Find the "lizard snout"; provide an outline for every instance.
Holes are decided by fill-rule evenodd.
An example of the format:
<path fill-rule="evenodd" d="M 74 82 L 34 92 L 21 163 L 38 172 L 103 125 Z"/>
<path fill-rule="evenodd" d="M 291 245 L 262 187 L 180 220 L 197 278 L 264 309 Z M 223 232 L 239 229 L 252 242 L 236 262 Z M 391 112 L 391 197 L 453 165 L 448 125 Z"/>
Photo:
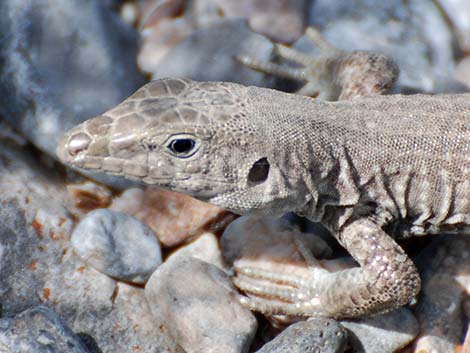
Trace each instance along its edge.
<path fill-rule="evenodd" d="M 100 115 L 85 122 L 75 127 L 67 132 L 57 146 L 56 153 L 59 159 L 63 162 L 69 164 L 74 163 L 86 155 L 93 156 L 103 156 L 108 154 L 107 145 L 107 134 L 112 124 L 113 120 L 109 116 Z"/>
<path fill-rule="evenodd" d="M 71 156 L 75 156 L 81 152 L 87 149 L 90 144 L 91 140 L 91 139 L 86 133 L 80 132 L 69 137 L 68 141 L 66 144 L 67 151 Z"/>
<path fill-rule="evenodd" d="M 92 139 L 86 132 L 80 131 L 74 132 L 73 130 L 65 134 L 61 141 L 57 145 L 56 153 L 59 159 L 63 162 L 67 164 L 72 163 L 76 156 L 83 152 L 87 150 L 91 143 Z"/>

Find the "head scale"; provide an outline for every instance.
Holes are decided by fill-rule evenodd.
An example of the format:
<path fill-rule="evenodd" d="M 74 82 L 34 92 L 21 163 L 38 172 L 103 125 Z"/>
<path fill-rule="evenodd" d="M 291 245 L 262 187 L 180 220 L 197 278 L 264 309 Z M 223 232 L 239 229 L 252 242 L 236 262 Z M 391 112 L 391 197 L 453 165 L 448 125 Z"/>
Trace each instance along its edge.
<path fill-rule="evenodd" d="M 137 180 L 194 196 L 238 213 L 257 210 L 263 213 L 283 213 L 280 201 L 293 196 L 285 186 L 285 176 L 277 162 L 275 143 L 259 116 L 251 115 L 249 88 L 237 84 L 214 82 L 197 82 L 179 79 L 161 79 L 145 85 L 120 104 L 102 115 L 89 120 L 67 132 L 57 149 L 57 154 L 62 161 L 78 168 L 95 169 Z"/>

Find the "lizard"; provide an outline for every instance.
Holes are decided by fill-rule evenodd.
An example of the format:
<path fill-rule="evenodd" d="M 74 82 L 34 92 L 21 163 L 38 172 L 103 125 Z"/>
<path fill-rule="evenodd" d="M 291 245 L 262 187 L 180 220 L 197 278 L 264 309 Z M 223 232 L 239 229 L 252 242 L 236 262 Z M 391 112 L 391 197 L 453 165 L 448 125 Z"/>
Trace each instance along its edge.
<path fill-rule="evenodd" d="M 71 166 L 114 174 L 190 195 L 236 213 L 263 216 L 279 216 L 291 211 L 323 224 L 356 261 L 359 266 L 332 273 L 314 271 L 306 278 L 288 278 L 279 273 L 248 269 L 241 275 L 268 281 L 273 285 L 257 285 L 242 279 L 235 282 L 241 290 L 255 295 L 240 299 L 244 304 L 263 313 L 340 318 L 352 318 L 385 312 L 412 302 L 420 290 L 420 277 L 414 264 L 397 242 L 397 238 L 444 232 L 466 233 L 470 224 L 470 94 L 434 95 L 371 95 L 349 94 L 353 99 L 330 102 L 269 89 L 224 82 L 196 82 L 188 79 L 168 78 L 150 82 L 114 108 L 69 130 L 57 147 L 58 159 Z M 342 59 L 344 72 L 351 71 L 350 61 Z"/>

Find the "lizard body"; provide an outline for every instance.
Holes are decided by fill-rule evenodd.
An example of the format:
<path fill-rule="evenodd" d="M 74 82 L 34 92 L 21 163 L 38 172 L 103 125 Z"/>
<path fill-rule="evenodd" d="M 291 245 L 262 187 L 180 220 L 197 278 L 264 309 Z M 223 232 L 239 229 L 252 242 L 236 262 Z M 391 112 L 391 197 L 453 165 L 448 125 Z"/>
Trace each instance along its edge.
<path fill-rule="evenodd" d="M 115 108 L 70 130 L 59 145 L 57 151 L 60 160 L 77 167 L 101 170 L 188 194 L 240 214 L 279 215 L 292 211 L 324 224 L 361 266 L 357 268 L 331 273 L 317 273 L 307 280 L 292 281 L 293 289 L 287 292 L 266 288 L 264 294 L 284 301 L 278 304 L 251 298 L 246 304 L 265 312 L 313 316 L 354 317 L 381 312 L 409 303 L 419 291 L 420 279 L 413 263 L 394 240 L 395 236 L 419 235 L 444 231 L 466 231 L 470 223 L 470 94 L 450 95 L 377 96 L 337 102 L 324 102 L 268 89 L 216 82 L 197 82 L 180 79 L 164 79 L 149 83 Z M 250 286 L 242 283 L 240 287 L 250 293 Z"/>

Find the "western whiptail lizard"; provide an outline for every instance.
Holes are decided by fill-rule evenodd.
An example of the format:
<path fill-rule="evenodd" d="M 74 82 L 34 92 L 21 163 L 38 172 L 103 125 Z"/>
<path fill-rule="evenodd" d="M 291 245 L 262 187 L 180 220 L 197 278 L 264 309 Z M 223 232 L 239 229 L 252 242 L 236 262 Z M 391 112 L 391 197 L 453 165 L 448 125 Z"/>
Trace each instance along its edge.
<path fill-rule="evenodd" d="M 381 312 L 409 303 L 419 291 L 420 279 L 414 264 L 394 240 L 396 236 L 418 235 L 448 231 L 468 232 L 470 220 L 470 94 L 452 95 L 373 96 L 359 98 L 362 81 L 349 85 L 343 97 L 357 97 L 352 100 L 326 102 L 273 90 L 222 82 L 198 82 L 182 79 L 165 79 L 151 82 L 113 109 L 70 130 L 58 147 L 57 154 L 62 161 L 76 167 L 108 172 L 191 195 L 239 214 L 278 215 L 293 211 L 324 224 L 361 267 L 332 273 L 317 271 L 309 278 L 287 278 L 276 273 L 252 272 L 253 278 L 274 281 L 272 286 L 259 287 L 243 281 L 236 282 L 240 288 L 258 296 L 245 300 L 245 304 L 267 313 L 282 313 L 311 316 L 354 317 Z M 343 52 L 335 52 L 336 66 L 330 57 L 327 61 L 333 75 L 358 79 L 357 72 Z M 366 62 L 376 71 L 377 56 L 368 53 Z M 365 84 L 379 91 L 391 82 L 378 82 Z M 361 52 L 352 54 L 363 60 Z M 395 70 L 386 60 L 385 66 Z"/>

